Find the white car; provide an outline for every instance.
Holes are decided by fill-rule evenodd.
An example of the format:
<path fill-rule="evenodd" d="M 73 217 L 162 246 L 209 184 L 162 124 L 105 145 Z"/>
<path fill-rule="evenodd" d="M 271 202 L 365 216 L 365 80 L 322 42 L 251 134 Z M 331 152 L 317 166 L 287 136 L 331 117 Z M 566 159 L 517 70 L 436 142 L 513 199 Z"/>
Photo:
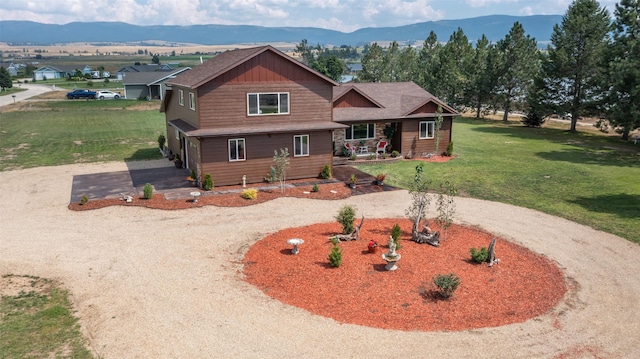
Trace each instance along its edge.
<path fill-rule="evenodd" d="M 122 94 L 114 92 L 110 91 L 97 91 L 96 98 L 101 100 L 108 99 L 118 99 L 122 96 L 120 95 Z"/>

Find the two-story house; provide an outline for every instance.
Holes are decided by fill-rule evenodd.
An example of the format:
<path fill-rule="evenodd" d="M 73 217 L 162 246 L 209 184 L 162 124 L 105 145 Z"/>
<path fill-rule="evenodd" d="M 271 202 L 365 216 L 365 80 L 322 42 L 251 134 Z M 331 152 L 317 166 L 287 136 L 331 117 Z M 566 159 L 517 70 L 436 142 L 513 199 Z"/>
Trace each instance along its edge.
<path fill-rule="evenodd" d="M 200 174 L 211 174 L 216 185 L 230 185 L 242 183 L 243 176 L 247 183 L 262 182 L 268 174 L 273 163 L 274 152 L 287 147 L 290 154 L 290 166 L 287 172 L 287 179 L 312 178 L 317 177 L 325 165 L 332 165 L 333 153 L 332 135 L 334 130 L 349 127 L 333 121 L 333 90 L 337 83 L 270 46 L 263 46 L 225 52 L 166 82 L 170 87 L 163 101 L 162 110 L 166 113 L 167 145 L 172 152 L 180 155 L 186 167 L 199 170 Z"/>

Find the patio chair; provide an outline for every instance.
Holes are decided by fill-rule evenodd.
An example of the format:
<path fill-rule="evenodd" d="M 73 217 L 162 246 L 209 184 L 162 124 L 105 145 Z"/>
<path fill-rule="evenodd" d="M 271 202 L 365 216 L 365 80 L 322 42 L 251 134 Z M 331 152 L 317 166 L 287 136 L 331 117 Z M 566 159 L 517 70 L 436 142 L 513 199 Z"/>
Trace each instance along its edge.
<path fill-rule="evenodd" d="M 381 140 L 377 143 L 376 148 L 376 152 L 386 152 L 386 147 L 388 146 L 388 142 Z"/>
<path fill-rule="evenodd" d="M 355 149 L 354 146 L 349 143 L 345 143 L 344 146 L 347 152 L 347 156 L 350 156 L 355 153 Z"/>

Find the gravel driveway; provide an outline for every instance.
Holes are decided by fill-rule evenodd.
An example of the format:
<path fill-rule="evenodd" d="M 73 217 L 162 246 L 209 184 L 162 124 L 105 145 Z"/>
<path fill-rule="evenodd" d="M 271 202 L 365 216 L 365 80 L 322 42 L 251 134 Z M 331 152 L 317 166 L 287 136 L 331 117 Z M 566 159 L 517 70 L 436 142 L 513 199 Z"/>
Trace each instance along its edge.
<path fill-rule="evenodd" d="M 242 280 L 240 261 L 246 249 L 266 234 L 287 227 L 332 220 L 341 205 L 351 204 L 368 217 L 402 217 L 411 198 L 404 190 L 357 196 L 338 201 L 320 201 L 286 198 L 243 208 L 204 207 L 178 211 L 163 211 L 134 207 L 113 207 L 92 211 L 75 212 L 68 209 L 73 175 L 128 170 L 123 162 L 38 168 L 0 173 L 2 214 L 0 242 L 0 274 L 33 275 L 58 279 L 70 290 L 84 331 L 95 353 L 104 358 L 393 358 L 459 358 L 463 357 L 504 358 L 633 358 L 640 352 L 640 247 L 621 238 L 538 212 L 508 205 L 466 198 L 456 198 L 457 222 L 477 226 L 527 247 L 552 259 L 564 270 L 571 289 L 565 299 L 548 314 L 519 324 L 459 332 L 400 332 L 338 323 L 277 302 Z"/>

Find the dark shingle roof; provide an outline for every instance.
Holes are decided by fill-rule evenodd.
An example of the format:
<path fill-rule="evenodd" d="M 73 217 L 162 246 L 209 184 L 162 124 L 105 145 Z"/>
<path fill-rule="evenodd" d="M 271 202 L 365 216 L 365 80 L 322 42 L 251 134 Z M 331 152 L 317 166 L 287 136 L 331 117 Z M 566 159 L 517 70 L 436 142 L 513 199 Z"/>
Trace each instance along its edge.
<path fill-rule="evenodd" d="M 239 65 L 266 51 L 270 51 L 278 55 L 296 65 L 304 68 L 308 71 L 315 73 L 318 77 L 322 78 L 334 85 L 338 85 L 334 81 L 310 68 L 298 61 L 268 45 L 257 47 L 227 51 L 218 55 L 195 67 L 190 71 L 179 76 L 169 82 L 170 85 L 182 86 L 192 88 L 196 88 L 212 80 Z"/>
<path fill-rule="evenodd" d="M 315 122 L 299 122 L 293 121 L 289 123 L 270 124 L 270 123 L 254 125 L 249 128 L 240 126 L 236 127 L 212 128 L 198 129 L 183 120 L 179 119 L 168 122 L 170 125 L 179 129 L 184 132 L 186 136 L 201 137 L 219 137 L 228 136 L 272 133 L 288 133 L 294 131 L 315 131 L 332 130 L 349 127 L 342 124 L 327 121 Z"/>
<path fill-rule="evenodd" d="M 189 70 L 189 66 L 175 70 L 171 71 L 147 72 L 135 72 L 127 73 L 123 74 L 122 81 L 123 85 L 140 85 L 138 84 L 150 85 L 155 83 L 178 75 L 178 74 Z"/>
<path fill-rule="evenodd" d="M 415 110 L 430 102 L 432 102 L 443 107 L 443 115 L 458 115 L 457 111 L 447 105 L 439 99 L 416 84 L 412 82 L 388 82 L 386 83 L 352 83 L 344 84 L 334 88 L 333 97 L 334 102 L 350 91 L 355 91 L 380 106 L 379 108 L 365 107 L 356 107 L 334 108 L 334 121 L 341 122 L 376 120 L 395 119 L 417 117 L 427 117 L 431 116 L 427 114 L 411 115 Z"/>

